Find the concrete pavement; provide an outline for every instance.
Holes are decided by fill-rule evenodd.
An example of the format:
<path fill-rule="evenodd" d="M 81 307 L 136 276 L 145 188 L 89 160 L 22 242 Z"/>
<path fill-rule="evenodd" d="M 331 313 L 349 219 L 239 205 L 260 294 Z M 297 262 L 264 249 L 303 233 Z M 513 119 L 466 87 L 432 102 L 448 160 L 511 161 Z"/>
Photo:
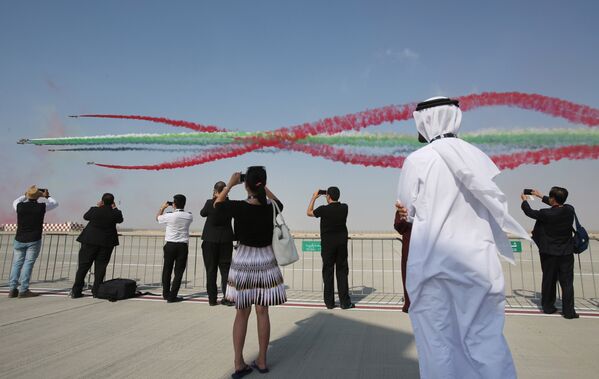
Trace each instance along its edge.
<path fill-rule="evenodd" d="M 127 300 L 113 303 L 88 297 L 72 300 L 63 295 L 23 299 L 9 299 L 4 292 L 0 296 L 0 376 L 10 378 L 227 378 L 232 373 L 233 361 L 231 330 L 235 310 L 224 306 L 211 307 L 200 301 L 170 304 L 150 299 Z M 352 310 L 328 310 L 312 306 L 306 307 L 279 306 L 271 309 L 271 345 L 268 356 L 271 373 L 264 375 L 254 372 L 248 378 L 418 378 L 417 354 L 408 316 L 398 311 Z M 506 335 L 512 351 L 520 378 L 598 377 L 599 369 L 596 353 L 599 349 L 599 316 L 568 321 L 558 316 L 528 316 L 508 315 L 506 319 Z M 252 314 L 245 351 L 246 362 L 251 362 L 257 354 L 257 340 L 255 318 Z"/>

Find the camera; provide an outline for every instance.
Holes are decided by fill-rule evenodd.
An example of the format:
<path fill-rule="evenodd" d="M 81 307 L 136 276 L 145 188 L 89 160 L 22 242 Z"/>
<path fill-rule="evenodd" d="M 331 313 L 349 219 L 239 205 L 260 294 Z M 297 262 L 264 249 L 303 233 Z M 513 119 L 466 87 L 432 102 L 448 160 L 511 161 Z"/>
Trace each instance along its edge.
<path fill-rule="evenodd" d="M 241 183 L 245 182 L 246 174 L 244 173 L 240 173 L 240 183 Z"/>
<path fill-rule="evenodd" d="M 532 191 L 534 190 L 531 189 L 524 189 L 523 192 L 524 195 L 532 195 Z"/>
<path fill-rule="evenodd" d="M 47 190 L 46 188 L 38 188 L 38 191 L 43 193 L 44 192 L 48 191 Z"/>
<path fill-rule="evenodd" d="M 318 190 L 318 195 L 326 195 L 327 193 L 327 191 L 325 190 Z"/>
<path fill-rule="evenodd" d="M 173 202 L 172 201 L 168 201 L 166 202 L 168 206 L 172 206 L 173 204 Z"/>

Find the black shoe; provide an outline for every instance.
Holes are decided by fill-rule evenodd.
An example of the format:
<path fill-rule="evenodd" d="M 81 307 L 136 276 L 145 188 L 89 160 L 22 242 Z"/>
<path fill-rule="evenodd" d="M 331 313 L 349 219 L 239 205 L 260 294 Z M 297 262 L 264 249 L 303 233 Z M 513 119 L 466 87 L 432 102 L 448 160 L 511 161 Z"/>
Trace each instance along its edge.
<path fill-rule="evenodd" d="M 548 314 L 552 314 L 557 312 L 557 308 L 553 307 L 554 308 L 549 308 L 547 309 L 543 308 L 543 313 Z"/>
<path fill-rule="evenodd" d="M 334 304 L 330 305 L 326 305 L 327 309 L 333 309 L 337 306 Z"/>
<path fill-rule="evenodd" d="M 574 313 L 570 314 L 563 314 L 562 312 L 563 317 L 566 319 L 576 319 L 580 317 L 575 311 Z"/>
<path fill-rule="evenodd" d="M 210 306 L 214 306 L 218 305 L 218 302 L 215 300 L 209 300 L 209 304 Z"/>
<path fill-rule="evenodd" d="M 9 291 L 8 297 L 11 298 L 17 298 L 19 294 L 19 293 L 18 289 L 14 288 Z"/>
<path fill-rule="evenodd" d="M 222 299 L 221 301 L 221 305 L 230 306 L 234 306 L 235 304 L 234 302 L 226 299 Z"/>
<path fill-rule="evenodd" d="M 247 365 L 242 369 L 241 370 L 237 370 L 230 376 L 234 379 L 238 379 L 250 374 L 253 371 L 251 367 Z"/>
<path fill-rule="evenodd" d="M 263 369 L 260 368 L 256 362 L 257 361 L 253 361 L 251 365 L 251 367 L 255 369 L 260 373 L 264 374 L 269 372 L 268 366 Z"/>
<path fill-rule="evenodd" d="M 342 305 L 341 308 L 345 310 L 348 309 L 350 309 L 355 308 L 355 304 L 354 303 L 350 303 L 346 305 Z"/>
<path fill-rule="evenodd" d="M 83 297 L 84 295 L 82 293 L 78 292 L 79 293 L 72 291 L 69 294 L 70 298 L 74 299 Z"/>
<path fill-rule="evenodd" d="M 171 298 L 167 300 L 167 303 L 173 303 L 180 302 L 184 301 L 184 298 L 180 297 L 174 297 L 176 298 Z"/>
<path fill-rule="evenodd" d="M 39 293 L 35 293 L 29 290 L 26 290 L 26 291 L 19 293 L 18 297 L 21 298 L 23 298 L 36 297 L 40 295 Z"/>

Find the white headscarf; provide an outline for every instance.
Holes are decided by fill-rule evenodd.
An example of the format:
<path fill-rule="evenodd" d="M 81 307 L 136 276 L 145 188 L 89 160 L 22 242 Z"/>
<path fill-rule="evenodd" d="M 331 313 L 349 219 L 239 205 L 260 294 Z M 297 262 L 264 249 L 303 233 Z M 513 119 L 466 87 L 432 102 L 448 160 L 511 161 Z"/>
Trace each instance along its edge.
<path fill-rule="evenodd" d="M 525 239 L 530 240 L 529 234 L 508 212 L 507 200 L 505 195 L 498 187 L 492 179 L 501 172 L 487 155 L 473 145 L 457 138 L 442 138 L 431 143 L 431 147 L 439 154 L 455 177 L 464 185 L 467 190 L 487 208 L 501 230 L 506 233 L 510 233 Z M 456 105 L 442 105 L 413 112 L 418 132 L 429 142 L 435 137 L 450 133 L 457 134 L 461 124 L 462 112 Z M 508 240 L 504 237 L 497 240 L 500 253 L 513 263 L 513 254 Z M 433 98 L 426 101 L 433 100 L 439 98 Z"/>

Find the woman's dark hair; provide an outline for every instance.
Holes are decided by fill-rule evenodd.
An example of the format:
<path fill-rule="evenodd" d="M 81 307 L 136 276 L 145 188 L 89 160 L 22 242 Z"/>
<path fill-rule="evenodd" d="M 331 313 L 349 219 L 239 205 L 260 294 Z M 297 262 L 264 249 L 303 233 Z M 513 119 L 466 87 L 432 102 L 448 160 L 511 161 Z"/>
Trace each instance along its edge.
<path fill-rule="evenodd" d="M 226 185 L 223 181 L 219 181 L 215 183 L 214 187 L 214 191 L 218 194 L 220 194 L 226 186 Z"/>
<path fill-rule="evenodd" d="M 112 206 L 112 205 L 114 202 L 114 196 L 110 193 L 104 193 L 102 197 L 102 203 L 106 206 Z"/>
<path fill-rule="evenodd" d="M 262 205 L 266 205 L 267 203 L 265 188 L 267 178 L 267 174 L 265 168 L 261 166 L 252 166 L 247 169 L 245 181 L 248 189 L 256 195 L 258 200 Z"/>

